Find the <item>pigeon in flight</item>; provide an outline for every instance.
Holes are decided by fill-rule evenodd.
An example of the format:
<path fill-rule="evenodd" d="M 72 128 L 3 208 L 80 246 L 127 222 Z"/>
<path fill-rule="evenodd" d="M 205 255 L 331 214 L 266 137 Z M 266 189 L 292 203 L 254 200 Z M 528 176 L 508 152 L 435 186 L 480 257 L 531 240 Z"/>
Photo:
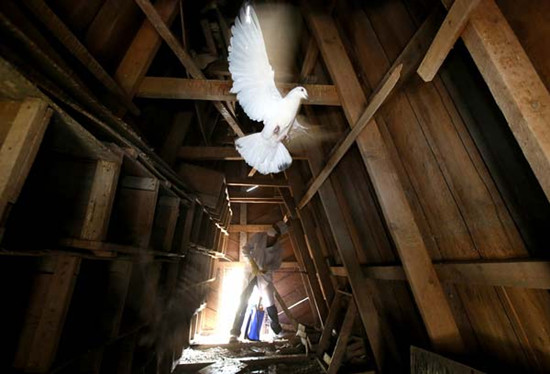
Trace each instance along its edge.
<path fill-rule="evenodd" d="M 236 148 L 248 165 L 255 168 L 260 174 L 277 173 L 283 171 L 291 165 L 292 159 L 283 141 L 289 139 L 290 130 L 294 128 L 305 129 L 295 120 L 302 100 L 308 100 L 307 90 L 301 86 L 295 87 L 284 98 L 275 85 L 274 72 L 269 62 L 260 25 L 256 14 L 252 6 L 248 3 L 243 6 L 233 26 L 228 58 L 229 68 L 233 81 L 233 85 L 230 92 L 235 93 L 240 104 L 245 112 L 252 120 L 263 122 L 264 126 L 261 132 L 238 138 L 235 142 Z"/>

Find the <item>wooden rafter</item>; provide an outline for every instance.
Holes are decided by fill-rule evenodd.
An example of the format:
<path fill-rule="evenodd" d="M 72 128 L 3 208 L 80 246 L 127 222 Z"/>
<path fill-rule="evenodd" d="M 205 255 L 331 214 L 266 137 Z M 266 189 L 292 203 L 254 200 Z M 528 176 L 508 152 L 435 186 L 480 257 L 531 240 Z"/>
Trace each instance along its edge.
<path fill-rule="evenodd" d="M 315 66 L 318 60 L 319 52 L 315 39 L 311 37 L 308 43 L 305 55 L 300 74 L 300 81 L 306 81 L 308 77 L 311 73 Z"/>
<path fill-rule="evenodd" d="M 244 178 L 226 177 L 226 184 L 229 186 L 235 186 L 250 187 L 254 186 L 265 187 L 288 187 L 288 180 L 281 178 L 268 178 L 264 177 L 248 178 Z"/>
<path fill-rule="evenodd" d="M 448 54 L 460 36 L 466 25 L 472 12 L 481 0 L 456 0 L 453 4 L 442 24 L 436 36 L 419 67 L 417 71 L 422 79 L 427 82 L 432 81 Z"/>
<path fill-rule="evenodd" d="M 179 149 L 177 157 L 188 160 L 218 160 L 235 161 L 242 160 L 242 157 L 234 147 L 216 147 L 184 146 Z M 298 160 L 308 159 L 305 155 L 297 154 L 293 153 L 292 155 L 293 159 Z"/>
<path fill-rule="evenodd" d="M 433 344 L 440 349 L 457 352 L 463 351 L 464 345 L 455 320 L 444 292 L 436 274 L 427 249 L 402 186 L 397 177 L 397 172 L 379 131 L 377 122 L 373 120 L 373 125 L 366 127 L 357 140 L 357 144 L 372 182 L 383 213 L 388 225 L 407 275 L 414 297 Z M 342 101 L 344 113 L 350 126 L 354 126 L 366 105 L 366 99 L 338 33 L 337 27 L 331 17 L 324 12 L 307 9 L 303 11 L 313 35 L 315 36 L 325 63 L 334 83 L 337 87 Z M 356 289 L 350 278 L 362 319 L 370 337 L 374 332 L 369 327 L 370 322 L 365 319 L 366 315 L 361 313 L 363 306 L 356 296 L 363 291 Z M 349 260 L 346 265 L 352 265 Z M 325 41 L 330 39 L 331 43 Z"/>
<path fill-rule="evenodd" d="M 131 98 L 133 97 L 161 45 L 162 39 L 148 19 L 145 19 L 116 70 L 114 77 Z M 161 0 L 156 2 L 155 7 L 161 20 L 169 26 L 173 21 L 177 13 L 179 0 Z"/>
<path fill-rule="evenodd" d="M 261 204 L 284 204 L 282 197 L 278 196 L 247 196 L 243 194 L 235 194 L 229 198 L 230 202 L 235 203 L 240 203 Z"/>
<path fill-rule="evenodd" d="M 228 232 L 239 232 L 243 233 L 254 232 L 264 232 L 273 226 L 270 224 L 232 224 L 229 228 Z"/>
<path fill-rule="evenodd" d="M 534 289 L 550 289 L 550 262 L 545 261 L 523 260 L 492 261 L 477 261 L 449 263 L 439 263 L 433 264 L 441 282 L 467 284 L 475 284 L 489 286 L 516 287 Z M 406 275 L 402 267 L 397 265 L 388 265 L 384 266 L 362 266 L 363 272 L 367 278 L 382 280 L 394 280 L 407 281 Z M 339 266 L 330 268 L 334 276 L 348 276 L 344 267 Z"/>
<path fill-rule="evenodd" d="M 519 41 L 494 0 L 483 0 L 473 12 L 470 21 L 462 34 L 462 39 L 488 86 L 532 168 L 548 199 L 550 200 L 550 94 L 536 71 Z M 441 0 L 448 9 L 453 4 L 453 0 Z"/>
<path fill-rule="evenodd" d="M 208 100 L 209 101 L 236 101 L 236 95 L 229 92 L 233 82 L 229 80 L 193 79 L 162 77 L 146 77 L 141 84 L 136 93 L 137 97 L 160 99 Z M 309 98 L 308 100 L 303 102 L 304 105 L 323 105 L 338 106 L 340 103 L 335 87 L 330 85 L 302 85 L 307 89 Z M 277 86 L 283 95 L 287 94 L 290 90 L 299 85 L 298 83 L 278 83 Z"/>
<path fill-rule="evenodd" d="M 315 194 L 350 148 L 355 142 L 357 138 L 365 127 L 369 124 L 371 120 L 392 91 L 400 77 L 400 73 L 402 69 L 402 64 L 393 69 L 385 81 L 383 81 L 379 89 L 375 91 L 371 100 L 353 128 L 334 148 L 329 157 L 322 171 L 315 177 L 299 204 L 297 208 L 301 209 L 306 205 Z"/>
<path fill-rule="evenodd" d="M 24 0 L 24 3 L 33 13 L 52 33 L 66 48 L 69 52 L 81 62 L 103 85 L 107 89 L 118 98 L 121 103 L 135 115 L 139 115 L 139 109 L 132 103 L 131 99 L 97 61 L 87 49 L 70 30 L 47 4 L 42 0 Z"/>
<path fill-rule="evenodd" d="M 170 48 L 174 53 L 178 59 L 192 77 L 196 79 L 205 79 L 205 77 L 201 70 L 197 67 L 190 55 L 186 52 L 171 32 L 154 7 L 149 0 L 135 0 L 138 5 L 143 11 L 148 19 Z M 215 101 L 214 105 L 229 125 L 238 136 L 244 136 L 244 134 L 236 120 L 229 110 L 223 102 Z"/>

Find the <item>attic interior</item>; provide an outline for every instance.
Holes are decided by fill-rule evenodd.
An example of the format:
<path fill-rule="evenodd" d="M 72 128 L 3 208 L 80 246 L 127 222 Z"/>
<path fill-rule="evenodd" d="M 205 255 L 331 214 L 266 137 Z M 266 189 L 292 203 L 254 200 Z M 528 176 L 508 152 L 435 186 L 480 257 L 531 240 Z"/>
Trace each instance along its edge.
<path fill-rule="evenodd" d="M 550 372 L 550 363 L 550 133 L 550 2 L 543 0 L 397 0 L 255 1 L 277 87 L 284 93 L 301 84 L 309 93 L 298 114 L 307 132 L 288 143 L 293 165 L 280 174 L 261 175 L 245 163 L 235 148 L 235 138 L 262 130 L 262 123 L 250 120 L 232 93 L 227 57 L 232 25 L 242 4 L 241 0 L 5 0 L 0 3 L 0 289 L 1 373 L 397 373 Z M 246 265 L 241 249 L 250 237 L 284 219 L 290 230 L 280 238 L 283 262 L 273 276 L 280 322 L 294 336 L 286 341 L 227 343 Z M 185 352 L 205 352 L 209 349 L 233 353 L 220 359 L 184 360 Z"/>

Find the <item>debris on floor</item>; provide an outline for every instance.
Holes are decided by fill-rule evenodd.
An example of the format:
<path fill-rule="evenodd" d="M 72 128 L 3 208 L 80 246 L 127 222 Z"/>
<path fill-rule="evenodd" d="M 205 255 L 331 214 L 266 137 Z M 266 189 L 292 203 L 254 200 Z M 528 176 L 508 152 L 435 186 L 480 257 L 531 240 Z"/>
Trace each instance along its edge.
<path fill-rule="evenodd" d="M 306 355 L 304 346 L 298 341 L 277 341 L 272 343 L 260 342 L 243 342 L 213 346 L 195 346 L 185 349 L 174 374 L 197 373 L 203 374 L 220 373 L 226 374 L 247 373 L 285 374 L 289 373 L 312 374 L 323 373 L 321 368 L 313 357 Z"/>

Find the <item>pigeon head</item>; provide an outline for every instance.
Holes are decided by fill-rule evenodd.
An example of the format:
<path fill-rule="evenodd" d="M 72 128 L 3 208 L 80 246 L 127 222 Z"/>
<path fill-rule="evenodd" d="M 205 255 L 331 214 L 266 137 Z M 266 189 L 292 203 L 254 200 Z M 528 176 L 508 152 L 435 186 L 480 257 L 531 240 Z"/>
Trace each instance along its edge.
<path fill-rule="evenodd" d="M 307 91 L 304 87 L 300 86 L 296 87 L 289 92 L 289 95 L 295 96 L 296 97 L 300 97 L 298 98 L 306 100 L 308 99 L 308 95 Z"/>

